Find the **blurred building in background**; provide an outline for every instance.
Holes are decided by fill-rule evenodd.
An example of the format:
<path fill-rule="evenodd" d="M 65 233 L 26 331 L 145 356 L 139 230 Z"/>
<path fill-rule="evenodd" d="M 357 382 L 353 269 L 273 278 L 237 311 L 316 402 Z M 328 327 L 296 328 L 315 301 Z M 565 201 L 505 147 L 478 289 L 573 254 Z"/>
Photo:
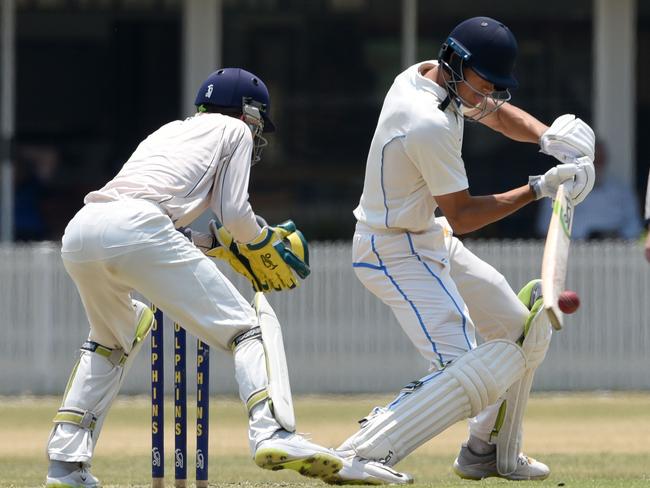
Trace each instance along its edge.
<path fill-rule="evenodd" d="M 607 138 L 616 172 L 639 192 L 644 191 L 650 162 L 650 149 L 641 141 L 650 131 L 650 70 L 650 44 L 650 2 L 630 0 L 547 0 L 543 2 L 513 2 L 509 0 L 436 2 L 409 0 L 98 0 L 2 0 L 14 2 L 15 129 L 12 144 L 15 202 L 15 238 L 59 240 L 67 222 L 82 204 L 83 196 L 113 176 L 144 137 L 167 121 L 191 115 L 191 103 L 200 81 L 218 66 L 241 66 L 259 75 L 269 86 L 277 132 L 272 136 L 262 164 L 253 168 L 250 191 L 254 208 L 272 222 L 291 216 L 311 239 L 350 239 L 354 225 L 352 213 L 361 193 L 366 154 L 384 96 L 394 77 L 410 62 L 436 58 L 440 44 L 459 21 L 475 15 L 488 15 L 503 21 L 515 32 L 520 48 L 517 72 L 521 87 L 513 93 L 513 102 L 549 123 L 561 113 L 576 113 Z M 529 145 L 514 143 L 477 124 L 466 124 L 464 156 L 472 189 L 477 194 L 503 191 L 526 182 L 529 174 L 539 174 L 553 162 Z M 536 208 L 532 205 L 509 218 L 475 233 L 473 237 L 533 237 Z M 39 177 L 36 168 L 46 165 L 46 177 Z M 41 219 L 41 232 L 28 227 Z"/>

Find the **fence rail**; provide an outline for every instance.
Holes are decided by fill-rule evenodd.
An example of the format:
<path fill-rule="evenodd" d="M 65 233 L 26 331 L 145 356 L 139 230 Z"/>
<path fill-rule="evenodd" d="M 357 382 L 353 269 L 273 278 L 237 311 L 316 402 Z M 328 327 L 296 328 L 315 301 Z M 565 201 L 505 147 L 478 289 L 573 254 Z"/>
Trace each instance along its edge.
<path fill-rule="evenodd" d="M 352 272 L 350 246 L 346 243 L 315 243 L 310 247 L 313 274 L 297 291 L 269 296 L 283 327 L 293 391 L 297 393 L 390 392 L 425 373 L 427 366 L 406 338 L 389 310 L 363 288 Z M 565 328 L 555 335 L 548 355 L 535 380 L 536 390 L 650 389 L 650 377 L 646 372 L 650 359 L 650 332 L 648 328 L 650 285 L 650 265 L 643 260 L 642 248 L 636 243 L 614 241 L 593 243 L 576 243 L 571 250 L 568 287 L 580 293 L 583 305 L 577 314 L 567 317 Z M 89 327 L 75 287 L 63 269 L 57 244 L 45 243 L 39 245 L 0 247 L 0 394 L 61 394 Z M 538 241 L 465 241 L 467 246 L 502 272 L 515 289 L 539 274 L 543 244 Z M 214 349 L 210 391 L 220 393 L 236 393 L 231 355 Z M 143 349 L 123 388 L 126 393 L 147 393 L 150 387 L 147 347 Z M 224 270 L 247 296 L 249 286 L 228 270 Z M 171 348 L 166 366 L 171 379 Z M 165 324 L 166 334 L 171 337 L 171 324 Z"/>

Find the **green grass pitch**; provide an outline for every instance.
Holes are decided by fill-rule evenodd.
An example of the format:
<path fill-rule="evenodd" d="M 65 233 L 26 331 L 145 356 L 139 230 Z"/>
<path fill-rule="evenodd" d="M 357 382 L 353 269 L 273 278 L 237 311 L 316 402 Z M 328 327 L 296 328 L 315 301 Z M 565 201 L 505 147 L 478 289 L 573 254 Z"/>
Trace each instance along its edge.
<path fill-rule="evenodd" d="M 525 452 L 549 464 L 552 469 L 551 478 L 542 482 L 517 482 L 516 487 L 619 488 L 650 487 L 650 393 L 586 393 L 536 395 L 531 399 L 525 425 Z M 42 486 L 47 466 L 44 450 L 58 399 L 34 397 L 14 398 L 0 396 L 0 487 Z M 147 397 L 120 397 L 114 405 L 104 427 L 97 449 L 92 471 L 106 487 L 148 486 L 150 482 L 150 403 Z M 234 398 L 214 397 L 211 402 L 210 421 L 210 486 L 243 487 L 268 487 L 327 486 L 319 481 L 304 478 L 293 472 L 268 472 L 256 467 L 249 456 L 244 407 Z M 296 410 L 299 432 L 308 432 L 314 441 L 334 447 L 357 428 L 356 421 L 367 413 L 372 406 L 385 404 L 391 398 L 386 396 L 322 396 L 296 398 Z M 514 482 L 492 479 L 477 482 L 460 480 L 452 473 L 451 466 L 459 446 L 466 436 L 466 423 L 459 423 L 425 445 L 398 465 L 399 469 L 412 473 L 416 481 L 415 487 L 449 487 L 512 486 Z M 168 486 L 173 486 L 173 453 L 172 408 L 170 401 L 166 406 L 166 469 Z M 188 451 L 193 464 L 194 438 L 191 433 L 188 437 Z M 193 397 L 188 394 L 189 410 L 193 414 Z M 194 474 L 191 463 L 188 471 L 191 487 Z M 194 418 L 189 415 L 189 429 L 192 433 Z"/>

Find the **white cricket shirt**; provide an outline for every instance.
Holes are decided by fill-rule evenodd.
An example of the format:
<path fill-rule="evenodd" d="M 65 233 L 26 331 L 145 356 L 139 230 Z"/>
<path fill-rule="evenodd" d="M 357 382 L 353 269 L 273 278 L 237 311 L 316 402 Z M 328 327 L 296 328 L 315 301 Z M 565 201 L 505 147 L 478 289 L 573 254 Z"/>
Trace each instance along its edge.
<path fill-rule="evenodd" d="M 219 114 L 201 113 L 187 119 L 166 124 L 146 138 L 138 147 L 116 176 L 102 188 L 85 196 L 84 203 L 103 202 L 125 199 L 143 199 L 157 203 L 172 220 L 176 227 L 187 226 L 209 207 L 238 242 L 247 242 L 255 238 L 261 231 L 248 200 L 248 189 L 253 141 L 251 132 L 244 122 L 235 118 Z"/>
<path fill-rule="evenodd" d="M 446 90 L 433 81 L 419 74 L 422 65 L 437 65 L 437 61 L 425 61 L 409 68 L 397 76 L 384 101 L 375 133 L 372 140 L 367 161 L 363 192 L 359 204 L 353 213 L 358 221 L 374 229 L 400 229 L 417 232 L 431 228 L 434 224 L 434 213 L 437 205 L 433 196 L 447 194 L 468 188 L 468 182 L 461 154 L 464 120 L 452 108 L 442 111 L 437 107 L 447 96 Z"/>

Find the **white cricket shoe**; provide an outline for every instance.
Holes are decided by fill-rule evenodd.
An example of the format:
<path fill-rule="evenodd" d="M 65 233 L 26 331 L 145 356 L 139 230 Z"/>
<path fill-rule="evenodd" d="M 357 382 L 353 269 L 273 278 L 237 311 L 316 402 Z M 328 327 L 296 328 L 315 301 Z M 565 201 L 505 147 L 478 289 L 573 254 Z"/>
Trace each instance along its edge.
<path fill-rule="evenodd" d="M 343 467 L 343 460 L 332 450 L 309 441 L 300 435 L 280 430 L 271 438 L 261 442 L 256 449 L 254 457 L 255 463 L 260 467 L 271 470 L 291 469 L 307 477 L 324 479 L 337 473 Z"/>
<path fill-rule="evenodd" d="M 409 484 L 413 483 L 413 477 L 408 474 L 399 472 L 379 462 L 367 460 L 353 454 L 343 458 L 343 468 L 337 473 L 324 479 L 325 483 L 339 485 L 374 485 L 397 484 Z"/>
<path fill-rule="evenodd" d="M 100 484 L 99 480 L 90 473 L 89 469 L 80 463 L 78 469 L 72 471 L 67 474 L 56 475 L 48 473 L 45 485 L 46 488 L 98 488 Z"/>
<path fill-rule="evenodd" d="M 464 443 L 461 448 L 460 452 L 453 465 L 453 469 L 458 476 L 464 479 L 475 480 L 479 480 L 490 477 L 498 477 L 514 481 L 531 480 L 545 480 L 550 474 L 550 470 L 548 466 L 538 461 L 523 454 L 519 454 L 517 462 L 517 467 L 514 472 L 507 475 L 501 475 L 498 471 L 496 464 L 496 450 L 491 453 L 483 455 L 476 454 L 469 449 Z"/>

